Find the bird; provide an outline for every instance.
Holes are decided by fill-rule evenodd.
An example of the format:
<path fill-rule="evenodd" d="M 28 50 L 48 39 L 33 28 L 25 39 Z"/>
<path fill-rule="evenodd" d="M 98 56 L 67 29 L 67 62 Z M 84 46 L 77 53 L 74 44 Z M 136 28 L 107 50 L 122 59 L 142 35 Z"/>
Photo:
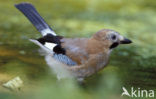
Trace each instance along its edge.
<path fill-rule="evenodd" d="M 57 75 L 57 78 L 60 79 L 68 77 L 73 77 L 77 79 L 78 80 L 82 81 L 86 78 L 92 75 L 101 70 L 107 65 L 109 61 L 109 57 L 113 49 L 120 45 L 121 44 L 129 44 L 133 42 L 130 39 L 126 38 L 118 33 L 118 32 L 111 29 L 102 29 L 92 35 L 91 37 L 87 38 L 76 38 L 78 37 L 72 38 L 65 38 L 67 37 L 57 35 L 54 31 L 46 22 L 40 15 L 36 9 L 31 3 L 24 2 L 17 4 L 14 4 L 16 8 L 26 16 L 28 20 L 32 23 L 41 34 L 43 36 L 37 39 L 30 39 L 30 41 L 38 45 L 43 50 L 40 52 L 43 52 L 47 63 L 54 71 Z"/>

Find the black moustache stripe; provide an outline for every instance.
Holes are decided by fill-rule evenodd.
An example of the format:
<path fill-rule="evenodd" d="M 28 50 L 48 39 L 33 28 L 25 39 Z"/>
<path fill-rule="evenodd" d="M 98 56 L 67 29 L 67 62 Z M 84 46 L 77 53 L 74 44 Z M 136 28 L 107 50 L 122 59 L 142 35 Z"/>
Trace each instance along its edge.
<path fill-rule="evenodd" d="M 116 47 L 120 44 L 116 42 L 114 43 L 110 46 L 110 50 L 111 49 Z"/>

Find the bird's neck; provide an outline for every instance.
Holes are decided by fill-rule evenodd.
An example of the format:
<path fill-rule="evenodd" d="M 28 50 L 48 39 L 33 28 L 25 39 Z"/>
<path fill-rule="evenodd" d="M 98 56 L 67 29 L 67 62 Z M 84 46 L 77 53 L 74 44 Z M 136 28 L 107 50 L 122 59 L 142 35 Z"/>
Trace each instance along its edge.
<path fill-rule="evenodd" d="M 87 45 L 87 49 L 90 55 L 91 54 L 103 53 L 107 54 L 111 53 L 111 51 L 108 46 L 108 45 L 104 43 L 93 38 L 91 38 L 90 40 L 89 38 Z"/>

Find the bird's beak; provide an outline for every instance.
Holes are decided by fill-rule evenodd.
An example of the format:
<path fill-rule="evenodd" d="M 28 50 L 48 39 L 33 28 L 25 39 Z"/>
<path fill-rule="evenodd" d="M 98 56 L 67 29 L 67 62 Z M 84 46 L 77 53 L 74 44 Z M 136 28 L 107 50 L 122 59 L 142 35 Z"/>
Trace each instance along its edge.
<path fill-rule="evenodd" d="M 132 43 L 132 41 L 122 36 L 120 38 L 120 44 L 128 44 Z"/>

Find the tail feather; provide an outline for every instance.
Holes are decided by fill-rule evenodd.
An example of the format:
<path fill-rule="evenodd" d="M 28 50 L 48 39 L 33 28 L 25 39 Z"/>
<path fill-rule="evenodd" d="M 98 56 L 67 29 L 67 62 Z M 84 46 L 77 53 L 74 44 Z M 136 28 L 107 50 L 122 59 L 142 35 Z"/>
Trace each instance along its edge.
<path fill-rule="evenodd" d="M 40 15 L 32 4 L 28 3 L 19 3 L 21 4 L 16 4 L 15 7 L 23 13 L 30 21 L 36 28 L 39 32 L 42 32 L 40 33 L 44 36 L 48 34 L 51 34 L 55 36 L 56 35 L 54 31 L 50 27 L 44 20 Z"/>

